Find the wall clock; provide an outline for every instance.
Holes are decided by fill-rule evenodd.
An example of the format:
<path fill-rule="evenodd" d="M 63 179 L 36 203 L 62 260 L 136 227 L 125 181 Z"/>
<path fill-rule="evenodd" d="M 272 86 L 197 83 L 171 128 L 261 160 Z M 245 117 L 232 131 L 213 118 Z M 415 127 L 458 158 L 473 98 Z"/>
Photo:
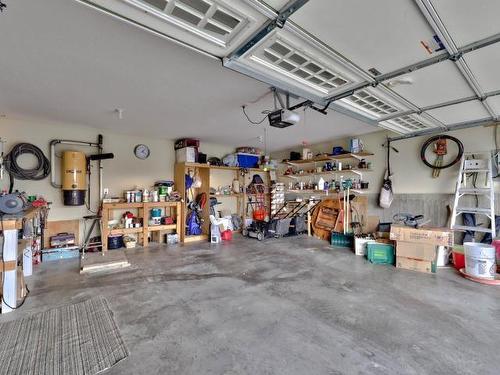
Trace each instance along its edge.
<path fill-rule="evenodd" d="M 143 144 L 139 144 L 135 146 L 134 151 L 135 156 L 140 159 L 143 160 L 147 159 L 150 155 L 150 151 L 149 147 Z"/>

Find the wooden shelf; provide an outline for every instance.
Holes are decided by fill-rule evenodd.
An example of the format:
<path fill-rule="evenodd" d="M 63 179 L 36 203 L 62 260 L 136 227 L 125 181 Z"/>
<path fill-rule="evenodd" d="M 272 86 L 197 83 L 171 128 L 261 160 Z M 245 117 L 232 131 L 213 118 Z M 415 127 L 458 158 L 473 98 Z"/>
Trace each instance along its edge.
<path fill-rule="evenodd" d="M 286 193 L 305 194 L 312 194 L 329 195 L 337 194 L 337 192 L 335 191 L 330 190 L 329 189 L 328 194 L 324 191 L 323 190 L 319 190 L 303 189 L 304 190 L 296 189 L 290 189 L 286 191 Z M 354 194 L 365 194 L 369 193 L 369 189 L 350 189 L 350 192 Z"/>
<path fill-rule="evenodd" d="M 102 247 L 103 251 L 107 251 L 107 240 L 109 235 L 118 235 L 137 234 L 139 242 L 142 246 L 147 247 L 149 242 L 148 238 L 150 232 L 157 232 L 163 230 L 175 230 L 180 235 L 183 228 L 183 222 L 181 213 L 182 209 L 182 202 L 176 202 L 166 201 L 167 202 L 123 203 L 107 203 L 103 204 L 102 215 L 102 226 L 101 230 L 103 242 Z M 108 229 L 108 223 L 113 216 L 113 210 L 122 210 L 125 209 L 138 209 L 137 216 L 143 220 L 144 226 L 139 228 L 126 228 Z M 170 225 L 147 226 L 149 210 L 154 207 L 165 208 L 165 215 L 169 214 L 175 217 L 176 224 Z"/>
<path fill-rule="evenodd" d="M 328 156 L 319 156 L 312 159 L 303 160 L 299 160 L 287 161 L 286 164 L 295 165 L 301 165 L 317 163 L 323 162 L 327 162 L 333 160 Z"/>
<path fill-rule="evenodd" d="M 326 171 L 310 173 L 295 174 L 287 175 L 283 175 L 279 177 L 282 177 L 296 179 L 302 178 L 303 177 L 307 177 L 323 175 L 329 175 L 345 173 L 352 173 L 359 174 L 367 172 L 372 172 L 373 170 L 372 169 L 362 168 L 350 168 L 352 169 L 347 169 L 331 171 Z"/>
<path fill-rule="evenodd" d="M 121 235 L 130 234 L 139 233 L 143 232 L 144 228 L 145 227 L 142 227 L 138 228 L 124 228 L 110 229 L 108 233 L 110 234 L 108 235 Z"/>
<path fill-rule="evenodd" d="M 212 194 L 209 196 L 213 197 L 217 197 L 215 198 L 222 197 L 236 197 L 238 198 L 243 196 L 243 193 L 233 193 L 231 194 Z"/>
<path fill-rule="evenodd" d="M 125 203 L 104 203 L 103 205 L 103 209 L 121 209 L 138 208 L 142 208 L 144 205 L 145 204 L 141 202 L 135 203 L 127 203 L 123 202 Z"/>
<path fill-rule="evenodd" d="M 204 241 L 208 240 L 208 235 L 203 234 L 201 235 L 186 235 L 184 239 L 184 242 L 187 243 L 193 242 Z"/>
<path fill-rule="evenodd" d="M 243 168 L 239 167 L 219 166 L 215 166 L 207 164 L 195 163 L 183 163 L 186 167 L 197 168 L 206 168 L 214 170 L 225 170 L 238 171 Z M 266 172 L 262 169 L 258 168 L 244 168 L 245 169 L 249 171 L 256 172 Z"/>
<path fill-rule="evenodd" d="M 287 164 L 292 165 L 304 165 L 317 163 L 326 162 L 334 160 L 355 159 L 359 160 L 366 157 L 375 155 L 368 152 L 362 152 L 360 153 L 349 153 L 337 155 L 324 155 L 315 157 L 311 159 L 303 160 L 298 160 L 284 162 Z"/>
<path fill-rule="evenodd" d="M 164 202 L 147 202 L 143 204 L 148 208 L 151 207 L 176 207 L 179 202 L 175 201 L 166 201 Z"/>
<path fill-rule="evenodd" d="M 176 229 L 178 225 L 174 224 L 170 224 L 172 225 L 166 225 L 148 226 L 147 229 L 149 231 L 156 231 L 169 230 Z"/>
<path fill-rule="evenodd" d="M 358 153 L 349 153 L 337 155 L 332 155 L 331 154 L 330 159 L 335 160 L 352 159 L 352 158 L 356 159 L 360 159 L 374 155 L 373 153 L 365 152 L 362 152 Z"/>

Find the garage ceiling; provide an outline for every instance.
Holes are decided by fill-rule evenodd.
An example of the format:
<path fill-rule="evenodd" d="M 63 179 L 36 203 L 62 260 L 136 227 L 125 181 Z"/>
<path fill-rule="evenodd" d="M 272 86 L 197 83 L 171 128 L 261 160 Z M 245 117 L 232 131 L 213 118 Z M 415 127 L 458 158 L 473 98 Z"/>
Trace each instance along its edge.
<path fill-rule="evenodd" d="M 240 106 L 261 96 L 271 85 L 296 96 L 294 103 L 302 99 L 331 107 L 328 116 L 307 110 L 306 125 L 279 130 L 269 128 L 269 149 L 279 149 L 305 141 L 315 141 L 373 131 L 373 124 L 405 134 L 437 130 L 469 121 L 495 121 L 500 114 L 498 62 L 500 58 L 500 27 L 495 16 L 500 10 L 499 1 L 435 0 L 388 0 L 368 1 L 294 0 L 77 0 L 73 2 L 50 0 L 42 4 L 19 0 L 8 4 L 7 12 L 0 16 L 0 31 L 4 45 L 0 67 L 11 74 L 0 76 L 4 98 L 2 111 L 83 123 L 98 127 L 121 127 L 128 132 L 158 132 L 164 127 L 172 137 L 194 135 L 208 141 L 236 144 L 250 143 L 262 133 L 262 127 L 251 127 L 242 117 Z M 248 106 L 251 117 L 260 118 L 262 110 L 272 108 L 270 96 Z M 105 117 L 116 107 L 125 107 L 125 120 L 118 123 Z M 136 30 L 131 24 L 180 44 L 186 49 Z M 235 131 L 227 133 L 229 123 Z M 170 128 L 169 123 L 184 125 Z"/>

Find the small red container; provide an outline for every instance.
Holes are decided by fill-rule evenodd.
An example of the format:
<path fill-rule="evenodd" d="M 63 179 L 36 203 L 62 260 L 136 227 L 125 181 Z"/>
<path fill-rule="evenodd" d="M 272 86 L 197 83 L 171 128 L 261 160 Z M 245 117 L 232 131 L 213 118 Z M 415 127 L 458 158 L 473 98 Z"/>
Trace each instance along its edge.
<path fill-rule="evenodd" d="M 452 254 L 453 263 L 455 268 L 458 270 L 465 267 L 465 255 L 462 253 L 457 252 L 453 251 Z"/>
<path fill-rule="evenodd" d="M 253 219 L 257 221 L 264 221 L 266 214 L 266 210 L 264 209 L 255 209 L 253 213 Z"/>
<path fill-rule="evenodd" d="M 230 230 L 226 230 L 221 233 L 221 237 L 223 241 L 227 241 L 232 240 L 232 231 Z"/>

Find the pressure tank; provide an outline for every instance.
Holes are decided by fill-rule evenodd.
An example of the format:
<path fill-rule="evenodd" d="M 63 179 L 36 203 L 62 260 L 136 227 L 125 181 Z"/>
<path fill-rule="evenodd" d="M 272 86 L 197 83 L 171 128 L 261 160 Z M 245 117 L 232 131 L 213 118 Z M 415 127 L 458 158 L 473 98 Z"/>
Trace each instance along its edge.
<path fill-rule="evenodd" d="M 84 153 L 75 151 L 64 151 L 62 158 L 62 185 L 64 205 L 71 206 L 80 206 L 85 204 L 85 198 L 87 185 L 86 184 L 86 157 Z"/>

